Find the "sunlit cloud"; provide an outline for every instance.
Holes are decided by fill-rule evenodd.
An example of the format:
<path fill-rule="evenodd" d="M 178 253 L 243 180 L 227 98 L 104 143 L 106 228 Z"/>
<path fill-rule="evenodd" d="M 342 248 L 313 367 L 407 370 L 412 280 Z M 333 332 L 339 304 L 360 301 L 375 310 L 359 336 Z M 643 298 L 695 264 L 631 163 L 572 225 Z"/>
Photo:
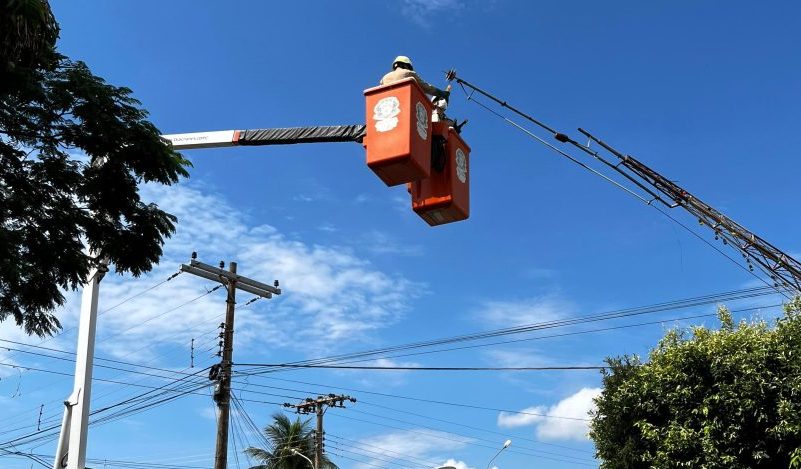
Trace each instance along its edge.
<path fill-rule="evenodd" d="M 504 428 L 515 428 L 535 425 L 537 438 L 548 440 L 586 440 L 589 427 L 590 412 L 596 409 L 593 399 L 599 396 L 602 390 L 598 388 L 582 388 L 581 390 L 551 406 L 533 406 L 522 410 L 523 413 L 515 413 L 501 412 L 498 416 L 498 426 Z"/>

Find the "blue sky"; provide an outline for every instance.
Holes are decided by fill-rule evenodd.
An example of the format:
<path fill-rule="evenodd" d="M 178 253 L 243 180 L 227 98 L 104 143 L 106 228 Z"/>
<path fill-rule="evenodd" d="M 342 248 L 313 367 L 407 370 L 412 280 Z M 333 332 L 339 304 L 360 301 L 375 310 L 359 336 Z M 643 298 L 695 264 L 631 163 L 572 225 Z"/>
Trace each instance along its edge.
<path fill-rule="evenodd" d="M 454 66 L 462 77 L 573 136 L 579 125 L 642 160 L 775 245 L 799 257 L 801 224 L 790 208 L 801 202 L 798 186 L 801 61 L 798 55 L 800 6 L 794 2 L 663 2 L 550 2 L 443 0 L 330 2 L 53 2 L 62 29 L 60 49 L 112 83 L 130 87 L 163 133 L 364 123 L 363 89 L 374 86 L 397 54 L 410 55 L 418 71 L 434 85 L 445 86 L 442 71 Z M 449 114 L 470 120 L 463 134 L 472 149 L 471 219 L 431 229 L 411 211 L 404 188 L 388 188 L 365 166 L 362 146 L 344 143 L 280 147 L 239 147 L 185 152 L 194 163 L 191 178 L 172 188 L 145 187 L 147 196 L 180 217 L 179 228 L 157 270 L 144 279 L 110 278 L 102 282 L 101 312 L 165 279 L 196 250 L 205 262 L 238 260 L 240 273 L 265 281 L 280 278 L 285 295 L 238 309 L 235 362 L 272 363 L 306 359 L 591 314 L 754 286 L 756 280 L 663 216 L 516 131 L 454 91 Z M 448 461 L 460 468 L 483 469 L 507 437 L 514 442 L 494 463 L 501 469 L 595 467 L 582 420 L 601 381 L 597 371 L 443 373 L 300 370 L 243 379 L 236 392 L 259 428 L 279 407 L 249 401 L 283 402 L 291 399 L 262 393 L 307 397 L 322 392 L 347 392 L 360 402 L 326 414 L 327 449 L 340 468 L 431 467 Z M 196 338 L 198 367 L 208 366 L 225 299 L 219 290 L 178 308 L 206 291 L 209 284 L 184 274 L 100 316 L 97 356 L 179 371 L 189 365 L 189 341 Z M 649 326 L 366 362 L 415 366 L 509 366 L 600 365 L 605 356 L 646 352 L 678 317 L 711 313 L 713 305 L 557 330 L 553 334 L 648 321 L 665 321 Z M 214 435 L 214 408 L 206 391 L 90 430 L 89 458 L 211 467 Z M 60 420 L 61 402 L 72 390 L 70 376 L 0 369 L 0 402 L 10 415 L 0 430 L 3 441 L 34 431 L 41 403 L 46 423 Z M 70 374 L 71 362 L 0 349 L 0 361 Z M 119 402 L 144 388 L 97 382 L 93 409 Z M 98 368 L 95 377 L 159 387 L 164 379 Z M 386 394 L 543 414 L 549 418 L 413 401 Z M 779 304 L 775 295 L 728 303 L 732 309 Z M 40 345 L 63 350 L 74 350 L 74 330 Z M 80 298 L 74 295 L 61 313 L 67 328 L 74 327 Z M 18 446 L 19 450 L 53 454 L 53 440 Z M 3 323 L 0 338 L 38 343 Z M 3 468 L 30 468 L 32 461 L 1 456 Z M 672 215 L 696 228 L 695 220 L 677 211 Z M 245 430 L 238 445 L 258 442 Z M 679 324 L 716 324 L 710 317 Z"/>

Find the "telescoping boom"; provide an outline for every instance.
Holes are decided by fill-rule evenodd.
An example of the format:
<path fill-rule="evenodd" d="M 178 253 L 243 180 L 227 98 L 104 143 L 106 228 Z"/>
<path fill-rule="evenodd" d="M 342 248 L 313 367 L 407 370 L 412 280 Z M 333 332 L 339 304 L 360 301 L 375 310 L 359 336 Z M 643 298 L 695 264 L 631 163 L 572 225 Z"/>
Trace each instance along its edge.
<path fill-rule="evenodd" d="M 480 88 L 457 76 L 452 69 L 446 74 L 448 81 L 455 81 L 465 91 L 468 101 L 472 101 L 564 156 L 655 208 L 676 222 L 682 224 L 660 208 L 656 204 L 669 208 L 681 207 L 695 217 L 700 224 L 711 229 L 716 239 L 738 251 L 745 260 L 747 270 L 753 273 L 755 267 L 769 277 L 770 281 L 762 280 L 783 292 L 801 293 L 801 263 L 764 239 L 744 227 L 634 157 L 619 151 L 584 129 L 578 128 L 579 132 L 589 139 L 586 145 L 579 142 Z M 475 98 L 476 94 L 484 97 L 550 133 L 557 142 L 570 145 L 596 160 L 608 169 L 620 175 L 634 186 L 626 186 L 590 167 L 501 114 Z M 604 156 L 590 147 L 593 142 L 612 155 L 614 159 Z"/>

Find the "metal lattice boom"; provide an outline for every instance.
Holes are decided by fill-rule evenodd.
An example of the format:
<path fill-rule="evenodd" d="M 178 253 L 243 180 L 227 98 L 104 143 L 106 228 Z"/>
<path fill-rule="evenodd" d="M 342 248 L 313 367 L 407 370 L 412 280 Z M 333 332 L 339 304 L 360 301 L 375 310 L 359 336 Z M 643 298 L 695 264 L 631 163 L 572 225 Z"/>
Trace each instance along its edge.
<path fill-rule="evenodd" d="M 745 260 L 749 271 L 753 272 L 755 266 L 772 280 L 772 286 L 784 295 L 788 289 L 801 295 L 801 263 L 754 233 L 748 230 L 632 156 L 620 152 L 583 129 L 579 128 L 580 132 L 616 157 L 620 162 L 609 160 L 587 145 L 582 144 L 533 117 L 519 110 L 493 95 L 456 76 L 455 70 L 450 70 L 445 78 L 454 80 L 465 89 L 468 101 L 472 101 L 584 168 L 603 178 L 649 205 L 658 202 L 669 208 L 681 207 L 698 219 L 699 223 L 712 229 L 716 238 L 739 252 Z M 579 161 L 507 118 L 473 98 L 474 92 L 489 99 L 550 133 L 558 142 L 570 144 L 593 158 L 633 183 L 637 189 L 627 187 Z M 648 196 L 638 195 L 637 190 L 645 192 Z M 465 88 L 470 88 L 469 94 Z"/>
<path fill-rule="evenodd" d="M 742 254 L 751 270 L 755 264 L 772 279 L 775 287 L 784 287 L 801 293 L 801 263 L 757 235 L 723 214 L 632 156 L 623 154 L 583 129 L 578 130 L 620 159 L 621 165 L 655 188 L 675 204 L 682 207 L 696 217 L 700 223 L 714 230 L 716 239 L 721 238 L 724 244 L 731 246 Z"/>

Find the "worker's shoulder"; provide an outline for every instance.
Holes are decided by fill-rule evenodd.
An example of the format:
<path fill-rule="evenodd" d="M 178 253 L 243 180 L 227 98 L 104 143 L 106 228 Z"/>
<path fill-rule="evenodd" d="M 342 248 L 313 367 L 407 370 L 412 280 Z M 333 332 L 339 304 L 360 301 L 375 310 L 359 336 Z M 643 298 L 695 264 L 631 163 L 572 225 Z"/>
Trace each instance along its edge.
<path fill-rule="evenodd" d="M 419 80 L 418 75 L 413 71 L 402 69 L 396 69 L 384 75 L 380 82 L 380 84 L 384 85 L 399 81 L 408 78 L 414 78 L 415 80 Z"/>

